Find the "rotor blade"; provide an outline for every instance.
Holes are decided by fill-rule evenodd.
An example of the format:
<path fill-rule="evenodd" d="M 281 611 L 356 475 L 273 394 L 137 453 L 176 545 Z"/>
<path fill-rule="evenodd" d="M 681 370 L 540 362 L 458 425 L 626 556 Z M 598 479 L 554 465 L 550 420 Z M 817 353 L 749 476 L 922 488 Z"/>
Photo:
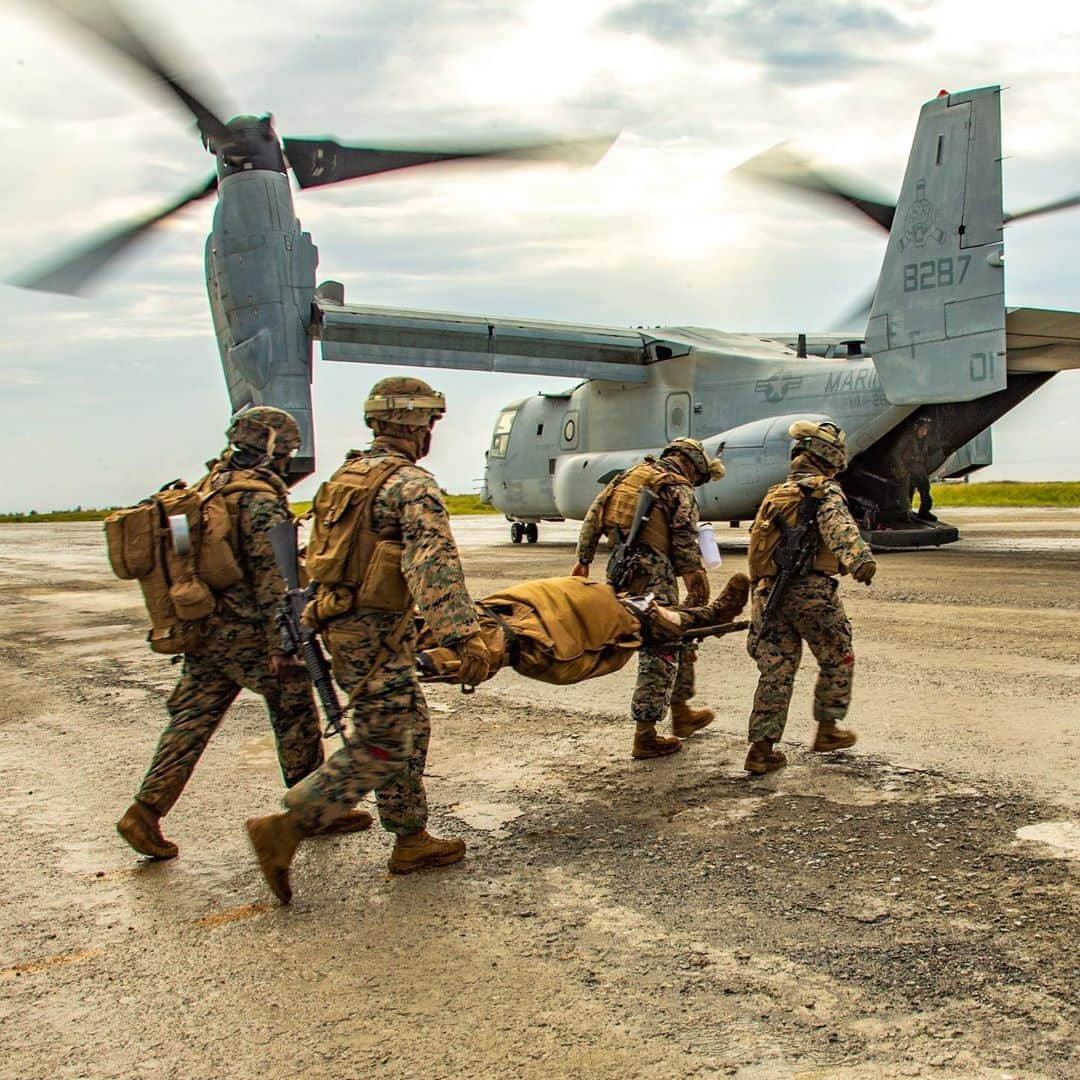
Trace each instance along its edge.
<path fill-rule="evenodd" d="M 342 145 L 333 139 L 283 138 L 287 157 L 301 188 L 315 187 L 423 165 L 454 161 L 491 159 L 568 162 L 578 164 L 593 164 L 601 159 L 617 136 L 606 135 L 563 141 L 513 145 L 451 146 L 440 149 L 355 147 Z"/>
<path fill-rule="evenodd" d="M 220 149 L 233 141 L 233 135 L 225 122 L 186 85 L 175 72 L 175 65 L 166 63 L 161 57 L 121 14 L 109 0 L 96 0 L 95 4 L 82 0 L 38 0 L 38 4 L 60 19 L 76 26 L 127 57 L 175 95 L 194 117 L 200 132 Z"/>
<path fill-rule="evenodd" d="M 1080 193 L 1056 201 L 1022 211 L 1014 214 L 1006 213 L 1003 218 L 1004 223 L 1009 224 L 1016 221 L 1034 217 L 1074 207 L 1080 204 Z"/>
<path fill-rule="evenodd" d="M 750 179 L 826 197 L 846 204 L 860 211 L 885 231 L 891 229 L 896 210 L 895 205 L 876 200 L 859 193 L 847 185 L 836 182 L 814 169 L 809 160 L 786 144 L 781 143 L 748 160 L 734 169 L 733 174 Z"/>
<path fill-rule="evenodd" d="M 25 288 L 49 292 L 76 295 L 115 258 L 159 223 L 188 205 L 210 194 L 216 189 L 218 181 L 216 174 L 199 187 L 188 192 L 165 208 L 133 223 L 117 228 L 85 245 L 59 261 L 11 280 L 11 284 Z"/>
<path fill-rule="evenodd" d="M 844 331 L 857 329 L 861 332 L 865 331 L 868 322 L 876 291 L 876 286 L 862 297 L 858 303 L 850 308 L 841 316 L 833 322 L 832 329 L 836 331 Z"/>

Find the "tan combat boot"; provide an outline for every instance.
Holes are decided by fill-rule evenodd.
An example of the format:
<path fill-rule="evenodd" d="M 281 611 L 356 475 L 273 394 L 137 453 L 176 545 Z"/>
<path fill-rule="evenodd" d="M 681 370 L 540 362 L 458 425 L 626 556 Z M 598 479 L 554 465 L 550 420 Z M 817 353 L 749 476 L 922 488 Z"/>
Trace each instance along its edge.
<path fill-rule="evenodd" d="M 289 871 L 292 859 L 299 844 L 304 835 L 291 811 L 249 819 L 245 823 L 248 836 L 266 882 L 276 897 L 284 904 L 290 904 L 292 894 Z"/>
<path fill-rule="evenodd" d="M 678 738 L 670 738 L 657 735 L 654 724 L 638 727 L 635 735 L 632 750 L 632 757 L 639 760 L 648 759 L 670 755 L 681 750 L 682 744 Z"/>
<path fill-rule="evenodd" d="M 117 831 L 133 849 L 140 853 L 159 860 L 165 860 L 177 857 L 179 849 L 176 844 L 164 838 L 160 830 L 160 813 L 146 804 L 136 800 L 131 805 L 116 825 Z"/>
<path fill-rule="evenodd" d="M 317 831 L 314 835 L 325 836 L 347 834 L 370 829 L 374 820 L 372 815 L 368 811 L 354 809 L 336 819 Z"/>
<path fill-rule="evenodd" d="M 417 833 L 397 836 L 395 845 L 388 863 L 388 869 L 395 874 L 408 874 L 418 870 L 450 865 L 463 859 L 466 852 L 466 843 L 460 839 L 444 839 L 431 836 L 425 829 Z"/>
<path fill-rule="evenodd" d="M 695 732 L 709 725 L 715 718 L 714 712 L 708 708 L 695 709 L 687 701 L 672 702 L 671 707 L 673 734 L 680 739 L 686 739 Z"/>
<path fill-rule="evenodd" d="M 813 752 L 826 753 L 845 749 L 855 745 L 858 736 L 852 731 L 837 727 L 834 720 L 828 721 L 819 721 L 815 739 L 811 748 Z"/>
<path fill-rule="evenodd" d="M 781 768 L 787 764 L 786 756 L 780 751 L 773 748 L 773 740 L 756 740 L 751 745 L 744 766 L 747 771 L 756 775 L 763 775 Z"/>

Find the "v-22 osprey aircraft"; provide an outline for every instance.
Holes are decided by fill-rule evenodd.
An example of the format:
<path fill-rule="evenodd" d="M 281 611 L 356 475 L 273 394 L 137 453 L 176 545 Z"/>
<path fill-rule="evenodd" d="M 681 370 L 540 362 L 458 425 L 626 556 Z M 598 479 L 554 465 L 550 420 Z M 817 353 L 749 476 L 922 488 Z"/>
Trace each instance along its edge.
<path fill-rule="evenodd" d="M 16 282 L 40 290 L 76 291 L 137 239 L 188 204 L 217 193 L 214 224 L 205 249 L 210 304 L 232 408 L 271 403 L 297 415 L 305 439 L 294 468 L 302 476 L 315 468 L 311 406 L 312 340 L 320 339 L 324 360 L 526 373 L 584 379 L 574 390 L 517 401 L 499 412 L 488 454 L 485 486 L 489 499 L 511 522 L 511 539 L 536 541 L 540 520 L 580 519 L 605 480 L 677 436 L 692 435 L 725 458 L 727 477 L 697 490 L 703 519 L 736 522 L 751 517 L 768 487 L 785 476 L 789 451 L 788 427 L 798 417 L 835 421 L 847 431 L 851 465 L 841 479 L 862 522 L 878 541 L 939 543 L 955 538 L 955 529 L 907 526 L 908 492 L 898 492 L 890 463 L 897 440 L 913 412 L 932 417 L 938 465 L 959 473 L 989 462 L 988 426 L 1059 371 L 1080 366 L 1080 313 L 1005 307 L 1003 227 L 1009 221 L 1078 204 L 1078 196 L 1010 216 L 1002 208 L 999 87 L 940 95 L 922 108 L 897 207 L 859 199 L 809 176 L 786 181 L 844 199 L 889 229 L 888 245 L 864 334 L 734 334 L 699 328 L 632 329 L 348 305 L 338 282 L 315 286 L 317 250 L 295 216 L 288 170 L 304 189 L 432 162 L 474 157 L 595 158 L 611 140 L 435 149 L 354 147 L 329 138 L 279 140 L 269 117 L 240 116 L 226 123 L 109 2 L 97 4 L 92 15 L 61 0 L 42 0 L 41 6 L 80 26 L 128 58 L 184 103 L 217 161 L 217 174 L 161 210 L 100 238 L 67 258 Z"/>

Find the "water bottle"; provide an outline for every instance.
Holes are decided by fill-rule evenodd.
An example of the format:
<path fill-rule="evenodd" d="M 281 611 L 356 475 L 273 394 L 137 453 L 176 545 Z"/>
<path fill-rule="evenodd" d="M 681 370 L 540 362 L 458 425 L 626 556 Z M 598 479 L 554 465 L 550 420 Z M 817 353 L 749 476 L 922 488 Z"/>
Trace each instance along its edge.
<path fill-rule="evenodd" d="M 712 569 L 721 565 L 722 559 L 717 543 L 712 523 L 701 523 L 698 527 L 698 538 L 699 550 L 704 564 L 707 569 Z"/>

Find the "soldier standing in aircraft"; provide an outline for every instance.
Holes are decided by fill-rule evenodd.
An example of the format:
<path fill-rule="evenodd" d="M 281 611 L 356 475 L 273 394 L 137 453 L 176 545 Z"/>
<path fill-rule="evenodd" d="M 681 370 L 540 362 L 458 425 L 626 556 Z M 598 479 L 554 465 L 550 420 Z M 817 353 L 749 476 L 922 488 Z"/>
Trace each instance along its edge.
<path fill-rule="evenodd" d="M 657 506 L 641 534 L 634 578 L 628 588 L 635 593 L 653 592 L 660 604 L 678 603 L 677 574 L 683 578 L 689 604 L 700 605 L 708 601 L 709 583 L 698 544 L 698 511 L 693 488 L 724 475 L 723 464 L 709 458 L 697 439 L 678 438 L 665 447 L 658 460 L 650 457 L 613 479 L 590 505 L 579 536 L 574 576 L 587 576 L 600 539 L 617 528 L 625 535 L 630 528 L 641 489 L 648 487 L 657 497 Z M 643 648 L 639 655 L 639 672 L 630 710 L 636 726 L 631 756 L 637 759 L 655 758 L 681 750 L 681 739 L 708 725 L 714 717 L 712 710 L 692 708 L 688 703 L 693 694 L 695 650 L 685 645 L 673 653 Z M 658 737 L 655 726 L 663 720 L 670 700 L 675 738 Z"/>
<path fill-rule="evenodd" d="M 798 421 L 789 430 L 794 441 L 789 479 L 769 489 L 750 530 L 749 570 L 753 588 L 752 622 L 746 647 L 761 672 L 749 724 L 750 749 L 744 767 L 753 774 L 764 774 L 785 766 L 787 758 L 773 746 L 782 737 L 804 639 L 818 660 L 819 673 L 814 692 L 814 717 L 818 726 L 812 750 L 823 753 L 846 748 L 857 742 L 855 733 L 836 727 L 850 705 L 854 663 L 850 625 L 837 592 L 837 574 L 851 573 L 856 581 L 870 583 L 877 565 L 849 510 L 841 488 L 834 478 L 848 465 L 844 434 L 835 424 Z M 763 627 L 763 614 L 780 571 L 776 557 L 782 545 L 800 539 L 805 545 L 806 571 L 790 580 L 772 619 Z M 796 529 L 802 509 L 810 526 L 801 537 Z"/>
<path fill-rule="evenodd" d="M 388 869 L 398 874 L 455 863 L 465 856 L 465 841 L 432 837 L 426 831 L 428 815 L 423 779 L 430 731 L 429 717 L 414 663 L 416 607 L 437 639 L 459 653 L 461 682 L 477 684 L 488 674 L 489 655 L 466 587 L 448 516 L 435 477 L 414 463 L 429 452 L 433 425 L 445 412 L 445 398 L 420 379 L 397 377 L 377 382 L 365 404 L 363 417 L 376 436 L 369 450 L 350 452 L 344 465 L 317 491 L 305 565 L 320 587 L 304 618 L 321 630 L 331 652 L 335 679 L 348 694 L 353 714 L 347 745 L 285 796 L 286 812 L 248 820 L 247 830 L 263 873 L 274 894 L 284 903 L 291 901 L 290 864 L 300 841 L 329 827 L 369 791 L 374 790 L 383 827 L 397 836 Z"/>
<path fill-rule="evenodd" d="M 920 497 L 919 511 L 915 516 L 920 520 L 931 522 L 938 520 L 931 512 L 932 500 L 929 476 L 929 462 L 931 417 L 919 416 L 903 433 L 897 443 L 892 456 L 893 472 L 898 483 L 904 512 L 910 515 L 913 495 L 917 490 Z"/>
<path fill-rule="evenodd" d="M 230 446 L 196 487 L 218 492 L 228 511 L 236 559 L 244 573 L 242 579 L 216 596 L 216 610 L 208 617 L 201 645 L 185 655 L 181 677 L 167 703 L 170 719 L 134 801 L 117 824 L 118 833 L 138 852 L 161 860 L 176 857 L 179 848 L 162 835 L 159 821 L 177 801 L 215 729 L 243 687 L 264 697 L 276 739 L 279 762 L 286 785 L 291 787 L 318 767 L 323 761 L 321 734 L 310 685 L 304 667 L 284 654 L 274 616 L 284 596 L 284 586 L 267 534 L 274 525 L 289 519 L 286 476 L 289 460 L 301 444 L 300 430 L 289 412 L 259 405 L 234 416 L 227 433 Z M 333 832 L 351 832 L 372 825 L 371 814 L 355 811 L 336 822 Z"/>

